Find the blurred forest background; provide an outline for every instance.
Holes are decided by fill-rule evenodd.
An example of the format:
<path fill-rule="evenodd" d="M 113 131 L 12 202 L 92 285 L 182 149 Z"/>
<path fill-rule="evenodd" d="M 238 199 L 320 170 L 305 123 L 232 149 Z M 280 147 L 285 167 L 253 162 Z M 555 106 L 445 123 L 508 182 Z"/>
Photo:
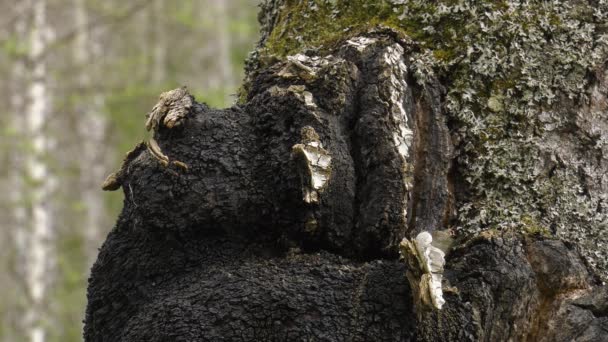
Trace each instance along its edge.
<path fill-rule="evenodd" d="M 256 0 L 13 0 L 0 0 L 0 124 L 0 341 L 80 341 L 86 300 L 86 286 L 89 269 L 96 257 L 97 250 L 112 227 L 122 205 L 123 192 L 103 193 L 99 187 L 106 175 L 118 168 L 125 153 L 145 137 L 144 118 L 162 91 L 186 84 L 198 100 L 217 107 L 231 105 L 241 80 L 244 58 L 253 49 L 258 33 Z"/>

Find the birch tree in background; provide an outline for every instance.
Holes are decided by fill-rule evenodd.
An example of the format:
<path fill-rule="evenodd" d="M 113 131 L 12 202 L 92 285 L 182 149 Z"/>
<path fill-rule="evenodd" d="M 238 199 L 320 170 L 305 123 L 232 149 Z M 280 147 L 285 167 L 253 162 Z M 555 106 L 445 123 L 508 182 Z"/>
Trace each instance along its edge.
<path fill-rule="evenodd" d="M 46 15 L 47 5 L 45 0 L 35 0 L 32 5 L 33 17 L 30 35 L 29 60 L 31 64 L 31 74 L 28 87 L 28 97 L 26 106 L 27 134 L 31 144 L 25 160 L 26 174 L 29 179 L 28 193 L 30 202 L 29 229 L 25 240 L 27 244 L 23 251 L 26 258 L 26 283 L 30 302 L 25 317 L 25 325 L 29 342 L 43 342 L 47 333 L 44 322 L 48 305 L 47 291 L 52 274 L 51 269 L 55 261 L 53 248 L 54 228 L 51 208 L 50 195 L 56 182 L 45 161 L 48 152 L 49 140 L 46 135 L 45 126 L 51 112 L 51 103 L 49 97 L 47 79 L 47 66 L 44 54 L 51 29 L 48 25 Z"/>
<path fill-rule="evenodd" d="M 222 106 L 234 100 L 227 95 L 235 92 L 244 57 L 253 48 L 256 38 L 256 0 L 186 0 L 177 2 L 164 0 L 140 0 L 125 2 L 114 0 L 25 0 L 20 1 L 0 1 L 0 79 L 0 103 L 6 104 L 0 111 L 0 270 L 0 341 L 81 341 L 88 272 L 106 235 L 111 228 L 123 195 L 103 193 L 99 188 L 105 176 L 119 164 L 126 150 L 146 135 L 140 120 L 162 91 L 186 84 L 197 98 L 214 106 Z"/>
<path fill-rule="evenodd" d="M 104 177 L 105 170 L 106 150 L 104 142 L 106 137 L 107 121 L 103 113 L 104 99 L 102 93 L 93 92 L 92 85 L 92 74 L 97 74 L 97 68 L 91 64 L 93 57 L 97 57 L 101 51 L 96 35 L 90 32 L 88 11 L 85 0 L 74 0 L 74 19 L 77 33 L 74 44 L 74 59 L 77 69 L 81 71 L 78 76 L 77 89 L 83 100 L 75 104 L 76 115 L 78 119 L 79 136 L 81 152 L 79 160 L 81 197 L 85 207 L 85 221 L 83 226 L 84 248 L 87 260 L 87 265 L 91 265 L 96 257 L 99 244 L 102 239 L 102 235 L 105 230 L 102 226 L 106 212 L 102 195 L 98 190 L 98 180 Z"/>
<path fill-rule="evenodd" d="M 24 297 L 24 269 L 17 266 L 23 264 L 24 254 L 17 252 L 25 250 L 26 224 L 27 215 L 25 205 L 23 169 L 24 134 L 26 121 L 24 116 L 25 104 L 26 100 L 24 90 L 25 80 L 23 76 L 26 68 L 25 61 L 24 47 L 28 34 L 28 21 L 31 10 L 31 4 L 27 1 L 17 2 L 12 8 L 1 8 L 6 13 L 11 13 L 15 19 L 13 23 L 2 32 L 2 36 L 17 42 L 0 60 L 4 64 L 9 66 L 7 81 L 4 86 L 2 93 L 8 103 L 7 114 L 0 122 L 4 128 L 0 148 L 4 153 L 3 166 L 0 172 L 7 177 L 0 179 L 1 192 L 7 195 L 0 197 L 0 230 L 0 261 L 8 260 L 0 265 L 0 288 L 4 289 L 3 294 L 0 298 L 0 324 L 6 328 L 1 330 L 0 339 L 13 340 L 23 322 L 15 315 L 10 313 L 21 312 L 25 306 L 15 299 Z"/>

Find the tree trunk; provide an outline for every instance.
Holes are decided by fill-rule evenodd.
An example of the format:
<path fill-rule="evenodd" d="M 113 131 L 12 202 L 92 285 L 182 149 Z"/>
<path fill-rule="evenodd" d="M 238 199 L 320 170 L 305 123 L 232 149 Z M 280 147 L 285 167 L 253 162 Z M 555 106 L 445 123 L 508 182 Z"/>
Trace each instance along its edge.
<path fill-rule="evenodd" d="M 36 0 L 32 6 L 33 16 L 30 37 L 30 50 L 31 72 L 28 89 L 28 102 L 26 110 L 27 132 L 32 146 L 25 160 L 27 176 L 30 180 L 29 191 L 30 208 L 29 229 L 26 239 L 26 282 L 29 299 L 29 309 L 25 316 L 28 337 L 31 342 L 42 342 L 46 340 L 45 318 L 48 307 L 47 294 L 51 276 L 51 270 L 53 263 L 52 241 L 54 236 L 53 231 L 53 220 L 51 210 L 50 195 L 55 182 L 45 160 L 49 142 L 45 130 L 45 124 L 49 117 L 50 105 L 47 82 L 47 66 L 43 55 L 49 33 L 49 27 L 46 21 L 46 15 L 47 5 L 45 0 Z"/>
<path fill-rule="evenodd" d="M 18 312 L 22 316 L 27 309 L 18 298 L 23 298 L 28 289 L 24 289 L 26 271 L 23 266 L 25 264 L 26 238 L 28 234 L 28 219 L 26 203 L 26 179 L 23 174 L 25 145 L 24 141 L 27 136 L 25 112 L 26 99 L 27 93 L 23 91 L 26 84 L 26 58 L 19 56 L 13 60 L 9 81 L 10 107 L 9 115 L 6 119 L 12 133 L 12 139 L 6 136 L 4 148 L 7 153 L 8 174 L 2 192 L 7 195 L 2 199 L 6 211 L 1 219 L 3 223 L 3 233 L 1 246 L 0 259 L 10 261 L 5 263 L 0 287 L 13 290 L 7 292 L 2 298 L 0 305 L 3 309 L 2 326 L 11 328 L 4 329 L 0 335 L 1 340 L 15 340 L 24 336 L 24 328 L 29 328 L 24 320 L 11 313 Z M 27 41 L 29 30 L 27 18 L 31 11 L 30 4 L 24 1 L 13 7 L 16 18 L 13 31 L 20 41 Z"/>
<path fill-rule="evenodd" d="M 270 1 L 262 3 L 262 40 L 250 60 L 240 105 L 219 111 L 189 100 L 181 90 L 164 93 L 149 119 L 158 124 L 152 141 L 129 152 L 121 169 L 107 178 L 105 189 L 124 188 L 124 209 L 103 247 L 90 278 L 85 329 L 86 341 L 312 341 L 460 341 L 464 340 L 605 341 L 608 329 L 608 290 L 606 286 L 606 221 L 608 109 L 606 6 L 574 2 L 535 4 L 481 2 L 477 5 L 415 1 Z"/>
<path fill-rule="evenodd" d="M 104 222 L 105 208 L 103 196 L 97 191 L 95 180 L 103 177 L 105 171 L 104 168 L 107 151 L 103 148 L 106 139 L 107 123 L 103 113 L 103 97 L 99 94 L 90 95 L 92 87 L 92 79 L 98 71 L 86 66 L 91 63 L 93 57 L 98 57 L 100 49 L 97 44 L 95 35 L 89 29 L 89 16 L 85 0 L 75 0 L 73 4 L 75 23 L 79 30 L 74 43 L 74 60 L 82 71 L 77 80 L 78 91 L 89 98 L 85 105 L 78 106 L 76 110 L 79 114 L 78 128 L 82 143 L 80 147 L 81 155 L 79 159 L 79 165 L 81 178 L 80 182 L 82 200 L 86 205 L 84 239 L 84 248 L 89 262 L 86 264 L 91 266 L 97 256 L 97 251 L 102 235 L 105 230 L 102 226 Z"/>

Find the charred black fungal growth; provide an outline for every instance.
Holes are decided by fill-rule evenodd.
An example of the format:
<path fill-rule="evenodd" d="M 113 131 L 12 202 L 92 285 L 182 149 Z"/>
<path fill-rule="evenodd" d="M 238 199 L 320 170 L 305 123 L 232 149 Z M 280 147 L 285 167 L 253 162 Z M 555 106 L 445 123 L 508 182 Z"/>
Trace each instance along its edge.
<path fill-rule="evenodd" d="M 154 129 L 154 139 L 128 154 L 121 169 L 106 180 L 104 190 L 124 189 L 124 209 L 101 250 L 90 277 L 84 335 L 86 341 L 607 341 L 608 295 L 602 261 L 585 248 L 597 232 L 598 244 L 605 242 L 598 218 L 605 217 L 606 145 L 608 90 L 605 63 L 597 64 L 598 52 L 584 63 L 597 66 L 585 76 L 575 68 L 568 77 L 579 79 L 580 88 L 555 75 L 580 96 L 560 96 L 560 106 L 510 103 L 507 96 L 520 100 L 534 95 L 526 72 L 532 72 L 544 88 L 546 77 L 536 69 L 512 71 L 512 79 L 481 78 L 482 66 L 464 67 L 458 64 L 493 42 L 469 43 L 456 33 L 471 37 L 478 22 L 445 23 L 442 10 L 451 10 L 457 18 L 477 16 L 477 10 L 468 12 L 452 4 L 432 9 L 420 0 L 386 2 L 385 8 L 372 5 L 390 25 L 399 21 L 401 29 L 361 26 L 340 16 L 341 11 L 362 19 L 367 16 L 337 2 L 271 0 L 263 2 L 263 38 L 248 64 L 248 73 L 240 104 L 221 111 L 196 102 L 183 88 L 164 93 L 145 125 Z M 327 39 L 313 35 L 317 31 L 294 17 L 298 10 L 327 21 Z M 303 29 L 301 39 L 321 47 L 294 51 L 291 34 Z M 507 4 L 482 2 L 495 19 L 513 9 Z M 526 124 L 521 113 L 507 119 L 503 115 L 517 106 L 538 114 Z M 518 42 L 520 29 L 534 26 L 512 19 L 513 41 Z M 580 14 L 569 5 L 553 19 L 559 21 Z M 534 153 L 535 166 L 513 152 L 520 145 L 523 153 Z M 588 222 L 589 232 L 567 227 L 568 223 Z M 420 27 L 422 18 L 437 23 L 437 28 Z M 546 228 L 547 222 L 557 222 L 553 234 Z M 564 218 L 555 217 L 555 208 L 563 208 Z M 534 55 L 522 57 L 533 63 L 541 58 Z M 427 50 L 430 42 L 446 49 Z M 462 49 L 456 43 L 474 46 L 473 50 Z M 579 165 L 577 177 L 572 176 L 573 165 Z M 593 16 L 605 18 L 599 9 Z"/>

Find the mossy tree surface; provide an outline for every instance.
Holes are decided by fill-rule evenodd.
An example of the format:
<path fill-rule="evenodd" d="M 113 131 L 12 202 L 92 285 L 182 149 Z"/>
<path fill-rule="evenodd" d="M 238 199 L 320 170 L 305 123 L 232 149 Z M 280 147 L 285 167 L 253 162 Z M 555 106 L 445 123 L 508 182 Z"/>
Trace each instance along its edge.
<path fill-rule="evenodd" d="M 392 0 L 373 1 L 311 0 L 307 1 L 276 0 L 264 2 L 263 37 L 249 64 L 252 68 L 295 53 L 326 54 L 336 43 L 378 27 L 387 27 L 412 40 L 417 48 L 409 58 L 418 83 L 422 84 L 431 77 L 439 78 L 447 89 L 444 105 L 454 147 L 454 181 L 461 188 L 457 193 L 457 218 L 447 226 L 463 236 L 489 229 L 515 230 L 526 233 L 539 232 L 579 244 L 586 259 L 604 279 L 608 279 L 608 182 L 606 157 L 608 153 L 608 106 L 600 97 L 607 92 L 605 65 L 608 58 L 608 4 L 604 1 L 454 1 Z"/>

